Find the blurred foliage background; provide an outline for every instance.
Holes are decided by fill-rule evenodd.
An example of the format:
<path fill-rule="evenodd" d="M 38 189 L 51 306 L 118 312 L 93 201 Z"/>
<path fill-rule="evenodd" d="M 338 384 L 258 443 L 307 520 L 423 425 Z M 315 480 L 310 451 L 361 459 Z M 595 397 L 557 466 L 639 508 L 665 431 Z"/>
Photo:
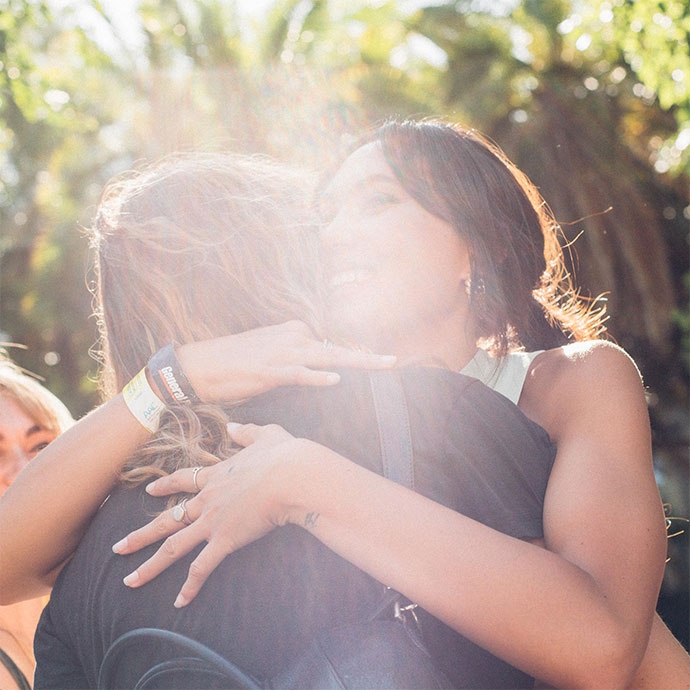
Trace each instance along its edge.
<path fill-rule="evenodd" d="M 648 385 L 658 483 L 672 515 L 688 517 L 688 486 L 690 331 L 689 295 L 690 143 L 690 7 L 687 0 L 489 0 L 360 2 L 339 0 L 0 0 L 0 341 L 20 344 L 10 352 L 19 363 L 42 376 L 78 417 L 97 404 L 96 365 L 89 352 L 97 337 L 90 311 L 88 250 L 80 228 L 90 222 L 103 182 L 139 161 L 182 149 L 228 149 L 265 152 L 296 162 L 317 166 L 339 141 L 390 114 L 439 115 L 474 126 L 498 142 L 541 189 L 570 241 L 574 272 L 586 295 L 607 295 L 610 334 L 636 358 Z M 658 608 L 681 641 L 688 646 L 688 533 L 669 540 L 670 560 Z M 670 531 L 684 528 L 678 519 Z"/>

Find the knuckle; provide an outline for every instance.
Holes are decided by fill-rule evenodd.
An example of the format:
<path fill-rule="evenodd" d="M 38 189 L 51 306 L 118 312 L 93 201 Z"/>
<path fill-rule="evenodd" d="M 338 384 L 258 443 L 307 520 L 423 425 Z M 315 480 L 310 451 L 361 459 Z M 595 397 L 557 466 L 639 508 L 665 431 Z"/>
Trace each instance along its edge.
<path fill-rule="evenodd" d="M 177 540 L 174 535 L 167 538 L 163 543 L 161 547 L 161 550 L 164 555 L 169 558 L 176 558 L 178 551 L 178 547 Z"/>
<path fill-rule="evenodd" d="M 177 490 L 179 486 L 179 478 L 175 474 L 171 474 L 166 477 L 162 478 L 161 482 L 167 490 Z"/>
<path fill-rule="evenodd" d="M 205 569 L 201 564 L 194 560 L 190 565 L 189 569 L 188 578 L 190 581 L 197 582 L 205 579 L 206 573 Z"/>
<path fill-rule="evenodd" d="M 164 536 L 168 534 L 169 530 L 166 524 L 166 522 L 163 516 L 159 516 L 153 521 L 152 526 L 154 529 L 155 533 L 161 536 Z"/>

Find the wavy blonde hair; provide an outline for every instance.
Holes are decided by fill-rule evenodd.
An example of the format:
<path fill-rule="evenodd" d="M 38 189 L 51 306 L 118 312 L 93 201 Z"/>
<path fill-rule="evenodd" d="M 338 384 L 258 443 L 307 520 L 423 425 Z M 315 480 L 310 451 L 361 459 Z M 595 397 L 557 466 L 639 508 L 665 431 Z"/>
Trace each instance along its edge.
<path fill-rule="evenodd" d="M 39 426 L 57 436 L 63 432 L 74 423 L 71 414 L 65 405 L 33 376 L 13 363 L 0 349 L 0 396 L 6 396 L 14 400 L 25 413 Z"/>
<path fill-rule="evenodd" d="M 158 162 L 114 179 L 104 190 L 90 234 L 95 273 L 95 309 L 100 335 L 98 356 L 102 364 L 101 387 L 106 398 L 118 392 L 145 365 L 152 354 L 170 342 L 183 343 L 227 335 L 296 318 L 308 322 L 318 334 L 323 320 L 317 280 L 317 243 L 310 220 L 311 176 L 304 171 L 291 169 L 265 157 L 214 153 L 189 153 L 172 155 Z M 160 430 L 130 461 L 123 476 L 137 482 L 155 473 L 168 472 L 181 467 L 212 462 L 228 453 L 224 411 L 218 406 L 203 404 L 164 413 Z"/>

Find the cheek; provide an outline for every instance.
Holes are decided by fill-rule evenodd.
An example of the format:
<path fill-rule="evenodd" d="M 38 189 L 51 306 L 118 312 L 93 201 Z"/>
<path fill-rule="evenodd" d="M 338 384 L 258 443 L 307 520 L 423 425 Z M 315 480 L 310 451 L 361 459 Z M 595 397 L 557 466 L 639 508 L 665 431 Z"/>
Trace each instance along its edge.
<path fill-rule="evenodd" d="M 408 260 L 406 264 L 410 274 L 417 276 L 417 280 L 429 285 L 435 285 L 454 292 L 456 288 L 463 288 L 463 281 L 470 276 L 470 264 L 468 254 L 464 244 L 456 236 L 448 237 L 429 234 L 410 251 Z"/>
<path fill-rule="evenodd" d="M 3 459 L 0 463 L 0 486 L 4 488 L 9 487 L 21 470 L 27 463 L 28 459 L 16 455 L 12 457 Z"/>

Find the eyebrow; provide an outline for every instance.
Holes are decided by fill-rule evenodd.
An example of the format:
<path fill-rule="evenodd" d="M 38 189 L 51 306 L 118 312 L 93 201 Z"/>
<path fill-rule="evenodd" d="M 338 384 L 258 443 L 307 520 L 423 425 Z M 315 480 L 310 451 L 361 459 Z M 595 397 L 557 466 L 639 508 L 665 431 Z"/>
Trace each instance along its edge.
<path fill-rule="evenodd" d="M 373 173 L 353 182 L 342 190 L 340 194 L 334 193 L 333 189 L 329 184 L 317 197 L 317 202 L 332 202 L 339 196 L 344 197 L 360 191 L 365 190 L 373 184 L 378 182 L 389 183 L 400 185 L 399 181 L 395 176 L 385 173 Z"/>
<path fill-rule="evenodd" d="M 39 425 L 35 424 L 26 431 L 24 435 L 27 438 L 41 432 L 49 432 L 49 430 Z M 0 440 L 4 440 L 5 436 L 0 432 Z"/>

